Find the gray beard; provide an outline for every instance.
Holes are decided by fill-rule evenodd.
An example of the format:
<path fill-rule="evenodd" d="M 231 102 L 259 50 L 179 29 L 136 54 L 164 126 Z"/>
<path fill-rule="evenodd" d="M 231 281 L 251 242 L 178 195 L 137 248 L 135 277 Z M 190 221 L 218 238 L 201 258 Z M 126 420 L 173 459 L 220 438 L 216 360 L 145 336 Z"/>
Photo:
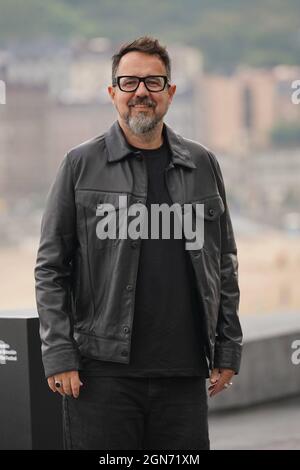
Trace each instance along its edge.
<path fill-rule="evenodd" d="M 160 116 L 153 116 L 155 117 L 148 116 L 144 113 L 143 112 L 139 112 L 137 116 L 131 116 L 127 114 L 125 121 L 127 125 L 132 132 L 137 135 L 143 135 L 152 132 L 161 120 L 163 118 Z"/>

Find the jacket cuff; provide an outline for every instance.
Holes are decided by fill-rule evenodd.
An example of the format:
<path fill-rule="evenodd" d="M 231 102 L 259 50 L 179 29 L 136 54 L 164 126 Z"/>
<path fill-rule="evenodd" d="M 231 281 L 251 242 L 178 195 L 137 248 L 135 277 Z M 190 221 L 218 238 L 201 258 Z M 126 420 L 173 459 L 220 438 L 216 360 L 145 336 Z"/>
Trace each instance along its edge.
<path fill-rule="evenodd" d="M 79 353 L 73 349 L 55 350 L 48 351 L 48 352 L 42 356 L 42 359 L 46 378 L 50 377 L 56 374 L 74 370 L 79 370 L 82 366 Z"/>
<path fill-rule="evenodd" d="M 217 343 L 215 347 L 214 368 L 226 368 L 234 370 L 237 375 L 240 369 L 241 360 L 242 346 L 236 344 L 232 346 L 224 345 Z"/>

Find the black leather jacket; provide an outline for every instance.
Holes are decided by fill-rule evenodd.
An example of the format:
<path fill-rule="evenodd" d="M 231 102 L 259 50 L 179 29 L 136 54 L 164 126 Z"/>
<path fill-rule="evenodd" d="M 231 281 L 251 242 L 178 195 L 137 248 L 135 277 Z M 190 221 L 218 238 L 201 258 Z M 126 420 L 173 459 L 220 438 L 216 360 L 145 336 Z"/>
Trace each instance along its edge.
<path fill-rule="evenodd" d="M 63 371 L 78 370 L 80 363 L 80 353 L 105 361 L 112 361 L 126 364 L 130 362 L 130 350 L 134 311 L 135 292 L 141 239 L 110 239 L 102 240 L 95 235 L 97 221 L 96 210 L 100 203 L 110 203 L 117 207 L 120 195 L 126 196 L 128 206 L 139 201 L 146 205 L 147 187 L 147 173 L 144 159 L 139 152 L 131 152 L 117 120 L 104 135 L 98 136 L 70 150 L 64 157 L 55 180 L 49 191 L 41 226 L 41 235 L 35 271 L 37 305 L 40 321 L 40 333 L 42 344 L 42 355 L 46 378 Z M 187 250 L 193 264 L 199 297 L 203 305 L 206 329 L 206 352 L 210 367 L 224 367 L 239 372 L 242 344 L 242 333 L 238 315 L 239 296 L 237 251 L 220 168 L 213 153 L 198 143 L 181 137 L 164 123 L 164 132 L 171 150 L 171 162 L 166 171 L 167 186 L 173 203 L 204 203 L 204 246 L 197 250 Z"/>

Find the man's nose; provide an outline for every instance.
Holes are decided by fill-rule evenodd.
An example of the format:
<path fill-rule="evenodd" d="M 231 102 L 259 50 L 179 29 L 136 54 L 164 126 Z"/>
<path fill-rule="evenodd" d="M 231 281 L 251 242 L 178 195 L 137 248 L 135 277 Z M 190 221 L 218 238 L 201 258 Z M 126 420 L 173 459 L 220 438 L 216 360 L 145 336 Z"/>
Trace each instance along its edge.
<path fill-rule="evenodd" d="M 144 82 L 141 81 L 139 84 L 139 85 L 136 91 L 135 90 L 135 95 L 138 96 L 149 96 L 149 92 L 146 87 Z"/>

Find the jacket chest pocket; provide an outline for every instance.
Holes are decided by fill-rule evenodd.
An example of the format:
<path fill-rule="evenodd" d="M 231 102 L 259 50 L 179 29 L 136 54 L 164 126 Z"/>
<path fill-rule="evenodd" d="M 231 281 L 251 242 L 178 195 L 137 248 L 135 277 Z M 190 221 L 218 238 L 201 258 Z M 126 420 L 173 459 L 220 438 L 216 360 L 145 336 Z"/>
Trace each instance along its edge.
<path fill-rule="evenodd" d="M 89 246 L 98 250 L 105 249 L 113 249 L 117 244 L 120 238 L 120 234 L 125 228 L 124 223 L 126 219 L 128 194 L 97 191 L 83 190 L 79 190 L 76 194 L 76 201 L 79 226 L 85 230 L 88 244 Z"/>
<path fill-rule="evenodd" d="M 193 222 L 195 233 L 197 233 L 198 243 L 206 252 L 212 255 L 219 254 L 221 247 L 221 225 L 220 227 L 221 215 L 225 212 L 225 207 L 221 195 L 215 195 L 192 202 L 194 220 Z"/>

